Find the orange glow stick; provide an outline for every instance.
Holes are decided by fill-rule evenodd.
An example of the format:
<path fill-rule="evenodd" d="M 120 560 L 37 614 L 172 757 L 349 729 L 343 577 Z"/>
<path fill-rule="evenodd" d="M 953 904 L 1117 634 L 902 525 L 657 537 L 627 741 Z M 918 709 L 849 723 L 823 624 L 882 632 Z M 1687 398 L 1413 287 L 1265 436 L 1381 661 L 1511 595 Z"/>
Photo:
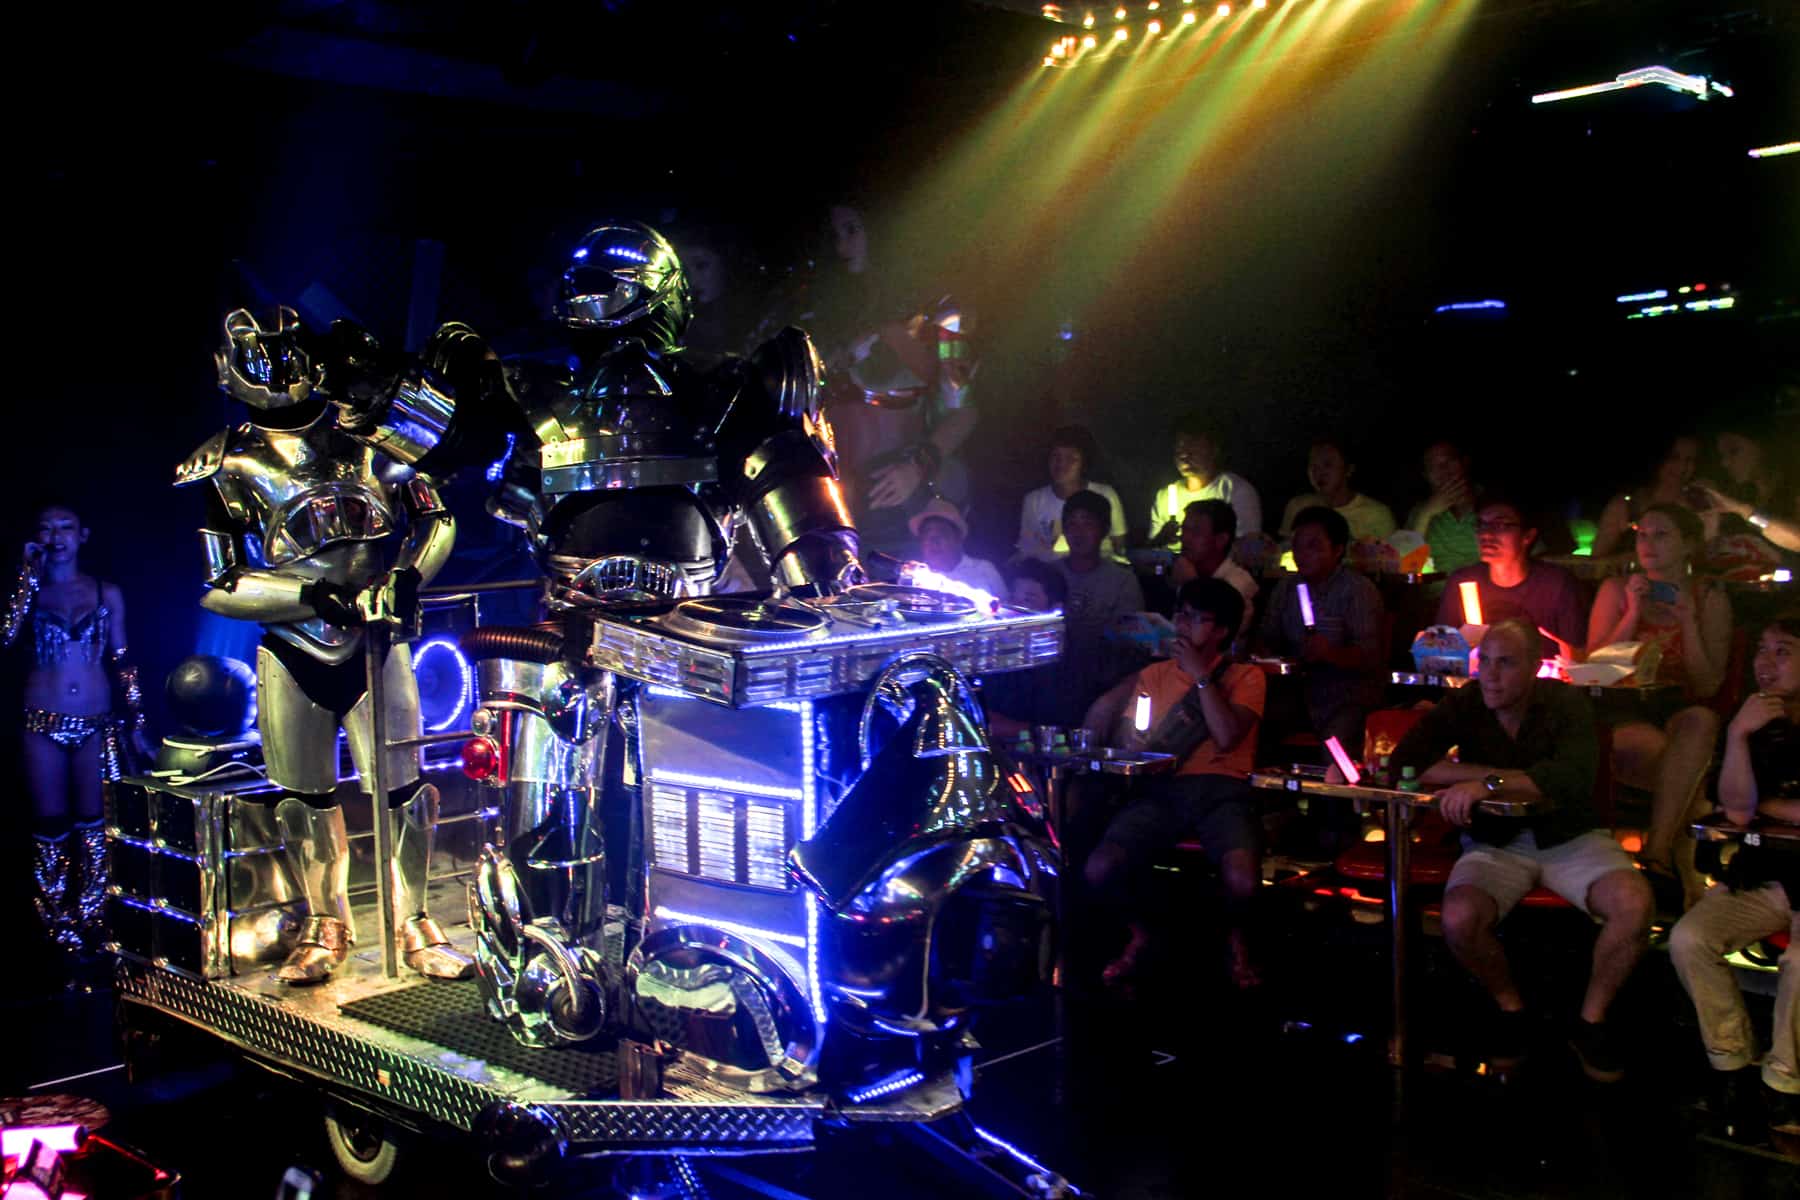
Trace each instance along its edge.
<path fill-rule="evenodd" d="M 1479 596 L 1479 589 L 1477 581 L 1464 581 L 1459 586 L 1466 624 L 1483 625 L 1483 620 Z"/>

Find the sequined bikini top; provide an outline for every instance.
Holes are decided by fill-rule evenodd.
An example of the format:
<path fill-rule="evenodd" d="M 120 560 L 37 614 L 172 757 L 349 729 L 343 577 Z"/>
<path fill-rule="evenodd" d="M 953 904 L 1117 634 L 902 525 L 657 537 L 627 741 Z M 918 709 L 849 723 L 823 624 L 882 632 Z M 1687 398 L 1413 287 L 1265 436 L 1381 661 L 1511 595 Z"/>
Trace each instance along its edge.
<path fill-rule="evenodd" d="M 103 601 L 71 625 L 61 615 L 36 606 L 33 616 L 36 664 L 41 667 L 55 666 L 69 661 L 72 654 L 79 653 L 81 661 L 96 666 L 103 662 L 109 639 L 110 612 Z"/>

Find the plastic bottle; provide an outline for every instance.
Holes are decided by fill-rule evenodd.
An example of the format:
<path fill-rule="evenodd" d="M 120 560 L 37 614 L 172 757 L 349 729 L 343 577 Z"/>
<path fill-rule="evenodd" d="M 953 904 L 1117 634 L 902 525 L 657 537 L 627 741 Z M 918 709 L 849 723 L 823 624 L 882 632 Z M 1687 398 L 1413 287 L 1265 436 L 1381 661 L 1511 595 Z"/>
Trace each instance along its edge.
<path fill-rule="evenodd" d="M 1399 790 L 1409 792 L 1419 792 L 1422 787 L 1417 777 L 1415 768 L 1409 765 L 1403 768 L 1398 785 Z"/>

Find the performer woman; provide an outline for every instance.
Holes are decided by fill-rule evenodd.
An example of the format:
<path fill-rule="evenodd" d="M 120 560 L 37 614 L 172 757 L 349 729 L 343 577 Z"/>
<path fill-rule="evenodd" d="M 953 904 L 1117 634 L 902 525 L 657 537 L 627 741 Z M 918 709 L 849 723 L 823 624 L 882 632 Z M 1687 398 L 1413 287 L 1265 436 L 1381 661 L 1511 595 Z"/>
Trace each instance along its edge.
<path fill-rule="evenodd" d="M 101 937 L 107 874 L 102 815 L 102 783 L 120 776 L 124 736 L 139 754 L 150 757 L 138 677 L 127 656 L 124 601 L 118 587 L 80 572 L 77 555 L 90 534 L 70 507 L 50 506 L 38 514 L 35 540 L 28 542 L 0 632 L 9 646 L 29 627 L 34 649 L 24 688 L 23 757 L 33 817 L 33 904 L 50 942 L 71 956 L 96 950 Z M 115 694 L 124 711 L 122 720 L 114 712 Z"/>

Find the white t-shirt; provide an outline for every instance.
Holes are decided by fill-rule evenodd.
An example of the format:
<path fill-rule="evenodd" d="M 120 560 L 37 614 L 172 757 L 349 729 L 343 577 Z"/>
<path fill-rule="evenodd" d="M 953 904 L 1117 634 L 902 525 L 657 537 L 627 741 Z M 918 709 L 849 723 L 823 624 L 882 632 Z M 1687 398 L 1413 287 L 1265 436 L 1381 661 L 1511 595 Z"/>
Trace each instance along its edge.
<path fill-rule="evenodd" d="M 955 567 L 943 574 L 959 583 L 985 591 L 1003 602 L 1007 596 L 1006 585 L 1000 573 L 994 565 L 987 560 L 964 555 Z"/>
<path fill-rule="evenodd" d="M 1213 573 L 1211 577 L 1227 582 L 1243 596 L 1244 609 L 1238 632 L 1241 635 L 1248 632 L 1254 617 L 1254 599 L 1258 591 L 1258 584 L 1248 571 L 1231 559 L 1227 557 Z"/>
<path fill-rule="evenodd" d="M 1197 501 L 1211 499 L 1223 500 L 1231 505 L 1237 516 L 1237 537 L 1261 532 L 1263 528 L 1260 497 L 1250 482 L 1226 470 L 1200 489 L 1190 491 L 1184 477 L 1158 489 L 1152 509 L 1149 533 L 1152 538 L 1172 519 L 1179 525 L 1189 504 Z"/>
<path fill-rule="evenodd" d="M 1068 546 L 1062 534 L 1061 519 L 1065 500 L 1057 497 L 1052 485 L 1045 485 L 1027 493 L 1023 501 L 1017 550 L 1021 555 L 1049 562 L 1068 552 Z M 1103 483 L 1089 482 L 1085 488 L 1106 498 L 1111 506 L 1111 528 L 1101 547 L 1102 556 L 1117 556 L 1123 554 L 1127 529 L 1122 503 L 1115 489 Z"/>

